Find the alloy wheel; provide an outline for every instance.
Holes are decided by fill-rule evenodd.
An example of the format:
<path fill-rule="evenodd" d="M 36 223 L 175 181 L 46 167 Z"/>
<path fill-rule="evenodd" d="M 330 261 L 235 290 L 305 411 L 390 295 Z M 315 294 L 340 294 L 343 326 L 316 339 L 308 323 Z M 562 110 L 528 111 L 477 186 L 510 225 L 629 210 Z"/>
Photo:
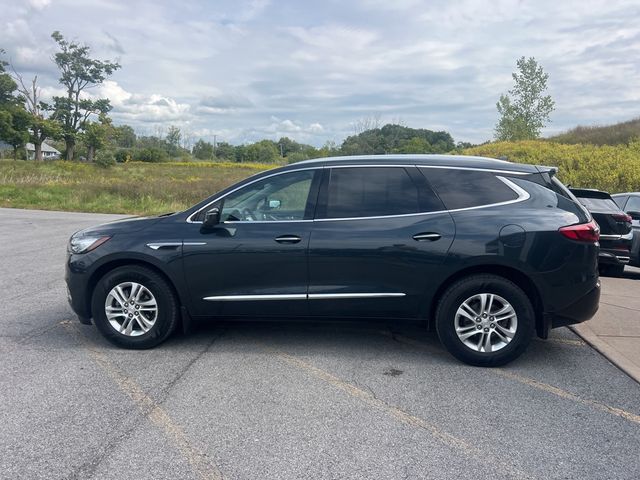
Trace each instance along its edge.
<path fill-rule="evenodd" d="M 115 330 L 124 335 L 129 336 L 139 336 L 148 332 L 154 325 L 158 316 L 158 307 L 156 299 L 149 289 L 140 283 L 132 282 L 123 282 L 113 287 L 106 297 L 105 304 L 105 312 L 108 322 Z"/>
<path fill-rule="evenodd" d="M 514 308 L 507 300 L 498 295 L 490 293 L 480 293 L 467 298 L 458 308 L 455 315 L 455 330 L 458 337 L 467 347 L 475 351 L 485 353 L 496 352 L 509 344 L 515 335 L 518 324 L 517 316 Z"/>

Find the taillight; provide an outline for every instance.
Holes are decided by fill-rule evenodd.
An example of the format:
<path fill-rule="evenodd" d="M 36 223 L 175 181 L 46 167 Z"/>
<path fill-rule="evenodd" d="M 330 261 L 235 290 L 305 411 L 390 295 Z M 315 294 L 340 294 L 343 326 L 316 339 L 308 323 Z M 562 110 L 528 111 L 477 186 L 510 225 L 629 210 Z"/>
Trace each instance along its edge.
<path fill-rule="evenodd" d="M 612 217 L 618 222 L 624 222 L 631 223 L 633 218 L 629 215 L 625 213 L 621 213 L 619 214 L 612 214 Z"/>
<path fill-rule="evenodd" d="M 583 242 L 596 243 L 599 239 L 600 229 L 596 222 L 592 220 L 588 223 L 573 225 L 559 228 L 559 232 L 566 237 L 572 240 Z"/>

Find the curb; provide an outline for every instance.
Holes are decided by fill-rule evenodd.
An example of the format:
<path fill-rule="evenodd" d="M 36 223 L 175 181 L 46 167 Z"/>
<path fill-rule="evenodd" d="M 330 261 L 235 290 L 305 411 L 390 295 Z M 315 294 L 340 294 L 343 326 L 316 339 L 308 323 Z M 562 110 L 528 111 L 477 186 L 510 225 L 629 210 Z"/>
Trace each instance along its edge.
<path fill-rule="evenodd" d="M 598 337 L 592 329 L 586 323 L 582 323 L 569 326 L 570 329 L 584 340 L 588 344 L 631 378 L 640 384 L 640 367 L 631 362 L 627 358 L 606 342 Z"/>

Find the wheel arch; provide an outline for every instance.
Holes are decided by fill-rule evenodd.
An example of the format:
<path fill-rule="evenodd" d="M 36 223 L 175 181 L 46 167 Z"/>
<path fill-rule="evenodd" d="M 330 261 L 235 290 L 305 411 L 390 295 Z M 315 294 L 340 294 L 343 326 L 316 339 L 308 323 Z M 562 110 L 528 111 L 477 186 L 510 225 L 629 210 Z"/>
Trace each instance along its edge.
<path fill-rule="evenodd" d="M 435 319 L 435 313 L 441 298 L 448 288 L 456 282 L 466 277 L 477 274 L 491 274 L 503 277 L 513 282 L 524 291 L 531 301 L 534 309 L 535 316 L 536 332 L 539 337 L 546 338 L 548 334 L 548 330 L 543 312 L 543 304 L 541 295 L 539 290 L 531 278 L 521 271 L 515 268 L 502 265 L 492 264 L 470 266 L 454 273 L 450 276 L 439 286 L 434 295 L 428 313 L 427 325 L 431 328 Z"/>
<path fill-rule="evenodd" d="M 156 265 L 151 262 L 136 258 L 120 258 L 111 260 L 101 265 L 93 272 L 89 278 L 85 302 L 87 302 L 88 311 L 91 311 L 91 300 L 96 286 L 101 278 L 110 272 L 117 268 L 125 266 L 138 266 L 146 268 L 161 276 L 165 280 L 172 290 L 175 295 L 178 302 L 179 311 L 186 304 L 175 284 L 168 274 Z"/>

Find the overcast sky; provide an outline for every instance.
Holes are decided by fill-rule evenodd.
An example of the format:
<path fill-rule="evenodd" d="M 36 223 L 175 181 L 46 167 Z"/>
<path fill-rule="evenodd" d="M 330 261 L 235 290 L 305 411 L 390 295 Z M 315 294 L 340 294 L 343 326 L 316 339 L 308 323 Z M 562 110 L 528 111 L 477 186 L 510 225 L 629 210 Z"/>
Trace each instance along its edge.
<path fill-rule="evenodd" d="M 56 93 L 57 73 L 51 60 L 55 47 L 50 35 L 53 30 L 88 44 L 97 58 L 118 60 L 122 66 L 102 87 L 91 92 L 111 98 L 114 122 L 131 124 L 139 133 L 155 133 L 173 124 L 193 136 L 239 143 L 284 136 L 319 146 L 329 139 L 338 142 L 353 132 L 354 121 L 375 116 L 382 122 L 398 122 L 411 127 L 450 131 L 456 141 L 482 142 L 491 138 L 497 118 L 495 104 L 500 94 L 509 90 L 518 56 L 534 56 L 550 75 L 549 90 L 557 104 L 545 135 L 575 126 L 609 123 L 640 116 L 640 1 L 590 0 L 571 1 L 387 0 L 218 0 L 214 1 L 86 0 L 0 0 L 0 46 L 18 70 L 28 76 L 38 74 L 46 94 Z"/>

